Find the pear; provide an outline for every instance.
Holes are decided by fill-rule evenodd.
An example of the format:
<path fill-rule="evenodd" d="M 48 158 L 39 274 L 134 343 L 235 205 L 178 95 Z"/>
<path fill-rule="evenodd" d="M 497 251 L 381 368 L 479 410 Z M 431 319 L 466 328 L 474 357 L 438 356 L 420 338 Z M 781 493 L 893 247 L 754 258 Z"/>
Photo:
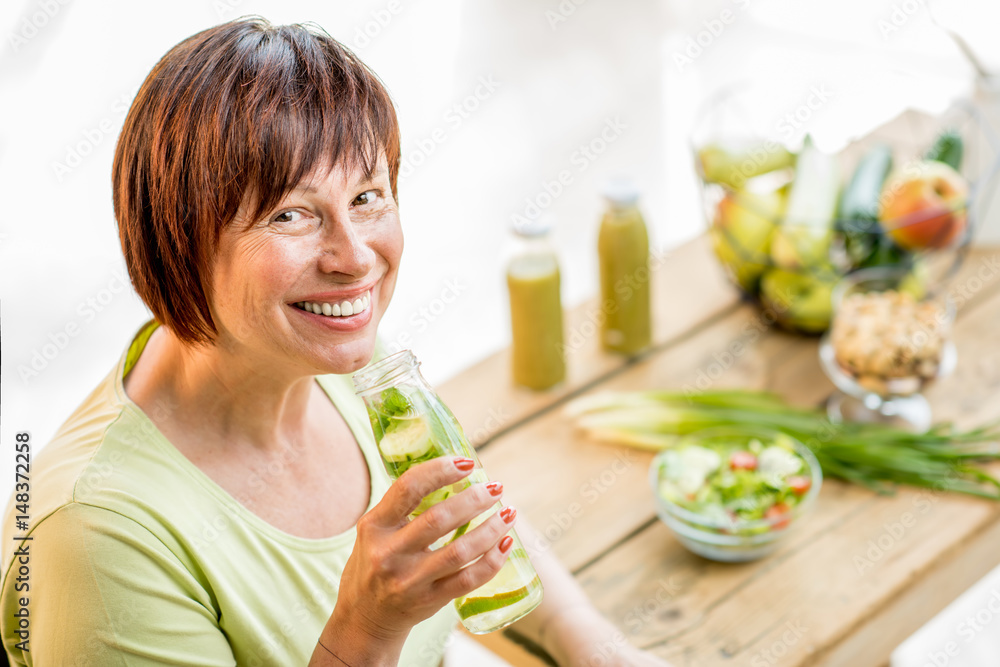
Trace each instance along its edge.
<path fill-rule="evenodd" d="M 772 235 L 782 215 L 785 204 L 784 191 L 780 190 L 764 193 L 740 190 L 728 192 L 718 204 L 715 219 L 710 231 L 714 252 L 735 283 L 746 292 L 754 294 L 758 291 L 759 280 L 770 264 L 769 254 Z"/>

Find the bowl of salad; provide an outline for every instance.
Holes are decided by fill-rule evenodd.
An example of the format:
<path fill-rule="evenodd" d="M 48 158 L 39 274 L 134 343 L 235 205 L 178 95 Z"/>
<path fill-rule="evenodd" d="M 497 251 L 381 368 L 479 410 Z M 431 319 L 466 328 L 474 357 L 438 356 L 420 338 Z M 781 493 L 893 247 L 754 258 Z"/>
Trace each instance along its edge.
<path fill-rule="evenodd" d="M 651 462 L 650 479 L 659 516 L 688 550 L 711 560 L 733 562 L 754 560 L 769 554 L 811 508 L 823 482 L 820 465 L 811 451 L 799 441 L 784 433 L 772 432 L 750 433 L 727 429 L 710 429 L 683 436 L 676 445 L 659 453 Z"/>

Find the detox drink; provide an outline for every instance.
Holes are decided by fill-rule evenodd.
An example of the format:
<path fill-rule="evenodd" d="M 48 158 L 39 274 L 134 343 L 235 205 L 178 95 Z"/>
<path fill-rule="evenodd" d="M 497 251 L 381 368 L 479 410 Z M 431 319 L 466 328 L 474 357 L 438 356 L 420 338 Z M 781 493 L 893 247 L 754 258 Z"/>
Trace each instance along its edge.
<path fill-rule="evenodd" d="M 507 283 L 509 296 L 512 337 L 511 358 L 513 379 L 516 384 L 536 390 L 548 389 L 564 380 L 566 372 L 563 339 L 563 325 L 560 288 L 560 272 L 556 254 L 547 239 L 551 223 L 541 218 L 515 227 L 516 246 L 507 266 Z"/>
<path fill-rule="evenodd" d="M 405 350 L 368 366 L 353 376 L 356 391 L 364 400 L 383 464 L 389 476 L 395 480 L 413 466 L 440 456 L 464 456 L 476 462 L 473 472 L 458 483 L 444 487 L 426 496 L 410 516 L 411 520 L 431 507 L 476 483 L 490 481 L 456 418 L 425 381 L 419 371 L 419 363 L 410 351 Z M 542 600 L 542 585 L 516 532 L 512 531 L 513 544 L 507 561 L 496 576 L 478 589 L 453 601 L 464 626 L 472 633 L 485 634 L 505 627 L 532 611 Z M 434 543 L 432 549 L 440 548 L 473 529 L 502 508 L 499 500 L 493 507 Z"/>
<path fill-rule="evenodd" d="M 639 191 L 631 181 L 620 179 L 607 183 L 604 194 L 607 205 L 600 227 L 598 244 L 602 308 L 606 309 L 601 340 L 604 349 L 628 355 L 636 355 L 651 344 L 651 310 L 648 233 L 645 222 L 638 207 Z"/>

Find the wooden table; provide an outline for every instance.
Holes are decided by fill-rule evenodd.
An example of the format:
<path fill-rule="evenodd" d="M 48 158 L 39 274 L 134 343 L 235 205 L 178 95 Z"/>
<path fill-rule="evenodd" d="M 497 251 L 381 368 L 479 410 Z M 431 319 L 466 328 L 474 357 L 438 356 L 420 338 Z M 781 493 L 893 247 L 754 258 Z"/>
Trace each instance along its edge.
<path fill-rule="evenodd" d="M 601 391 L 693 386 L 708 375 L 713 386 L 774 390 L 800 405 L 818 405 L 833 389 L 817 363 L 817 340 L 794 336 L 767 326 L 761 333 L 759 312 L 737 299 L 702 237 L 653 262 L 654 346 L 644 357 L 630 361 L 601 353 L 595 332 L 596 300 L 567 313 L 567 341 L 577 347 L 568 357 L 568 381 L 552 392 L 534 393 L 510 387 L 507 351 L 497 353 L 438 388 L 474 440 L 492 477 L 506 483 L 506 500 L 528 518 L 560 560 L 571 569 L 597 605 L 633 643 L 648 648 L 677 665 L 850 665 L 885 665 L 893 648 L 1000 561 L 1000 503 L 907 488 L 887 497 L 833 479 L 825 480 L 816 508 L 772 556 L 747 564 L 718 564 L 688 553 L 656 516 L 647 476 L 651 454 L 585 440 L 575 433 L 561 409 L 568 399 Z M 938 418 L 966 426 L 1000 418 L 1000 249 L 974 250 L 953 282 L 960 301 L 955 337 L 960 359 L 956 371 L 926 393 Z M 545 664 L 497 632 L 480 640 L 515 665 Z"/>

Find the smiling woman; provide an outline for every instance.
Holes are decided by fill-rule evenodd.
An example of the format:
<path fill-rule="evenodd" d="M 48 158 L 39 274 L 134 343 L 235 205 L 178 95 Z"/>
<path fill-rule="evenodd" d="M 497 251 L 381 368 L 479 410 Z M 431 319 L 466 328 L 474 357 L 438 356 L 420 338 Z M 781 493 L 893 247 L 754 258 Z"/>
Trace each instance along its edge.
<path fill-rule="evenodd" d="M 395 111 L 383 84 L 352 53 L 320 30 L 247 19 L 216 26 L 180 42 L 154 67 L 136 96 L 118 142 L 113 167 L 114 209 L 131 281 L 155 318 L 140 329 L 111 372 L 81 404 L 34 463 L 30 531 L 32 556 L 30 592 L 21 587 L 14 568 L 14 504 L 7 506 L 0 617 L 10 620 L 21 606 L 30 610 L 31 650 L 11 623 L 2 623 L 3 646 L 14 665 L 120 665 L 437 665 L 458 616 L 449 602 L 477 589 L 500 572 L 510 553 L 515 511 L 498 512 L 436 551 L 429 546 L 496 505 L 503 485 L 477 482 L 408 522 L 423 497 L 470 476 L 473 460 L 448 456 L 415 465 L 391 485 L 349 376 L 376 356 L 376 329 L 391 299 L 403 246 L 396 196 L 400 146 Z M 566 664 L 580 664 L 612 644 L 619 664 L 664 664 L 630 650 L 550 555 L 537 554 L 534 562 L 547 591 L 546 601 L 516 626 Z"/>

